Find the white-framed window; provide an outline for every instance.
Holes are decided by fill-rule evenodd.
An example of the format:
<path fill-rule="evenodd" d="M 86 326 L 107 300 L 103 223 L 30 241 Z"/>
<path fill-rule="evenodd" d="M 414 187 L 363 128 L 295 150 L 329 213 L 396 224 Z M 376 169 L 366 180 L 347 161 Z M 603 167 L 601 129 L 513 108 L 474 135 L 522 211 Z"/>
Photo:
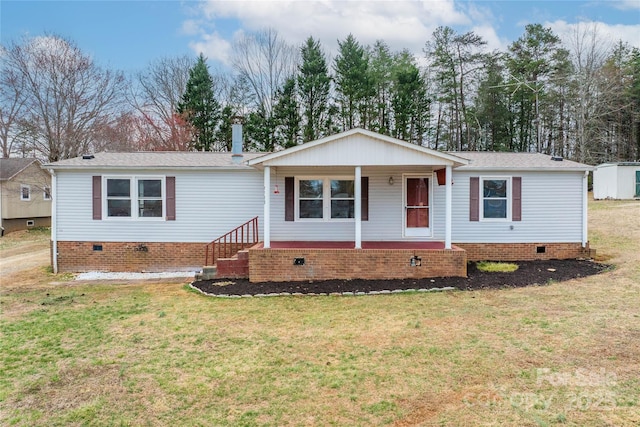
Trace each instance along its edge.
<path fill-rule="evenodd" d="M 511 177 L 497 177 L 480 177 L 480 184 L 481 197 L 480 206 L 480 218 L 484 221 L 507 221 L 511 220 L 512 190 L 511 181 Z"/>
<path fill-rule="evenodd" d="M 30 201 L 31 199 L 31 189 L 29 185 L 22 184 L 20 188 L 20 200 L 23 201 Z"/>
<path fill-rule="evenodd" d="M 46 185 L 43 189 L 43 200 L 47 201 L 51 200 L 51 191 L 50 187 L 46 187 Z"/>
<path fill-rule="evenodd" d="M 104 201 L 103 206 L 105 210 L 104 217 L 109 218 L 128 218 L 163 219 L 165 216 L 165 200 L 166 194 L 164 177 L 144 176 L 105 176 L 103 186 L 106 190 L 104 193 Z"/>
<path fill-rule="evenodd" d="M 355 185 L 353 177 L 345 176 L 337 177 L 296 177 L 296 220 L 323 221 L 338 221 L 345 220 L 352 221 L 354 218 L 355 206 Z"/>

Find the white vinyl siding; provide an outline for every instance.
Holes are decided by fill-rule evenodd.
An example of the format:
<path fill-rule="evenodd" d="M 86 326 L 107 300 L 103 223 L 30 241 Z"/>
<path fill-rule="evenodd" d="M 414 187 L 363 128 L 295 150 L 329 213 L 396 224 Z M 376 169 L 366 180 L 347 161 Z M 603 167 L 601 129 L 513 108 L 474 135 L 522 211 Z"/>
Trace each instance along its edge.
<path fill-rule="evenodd" d="M 452 243 L 501 243 L 582 242 L 582 222 L 583 172 L 553 172 L 549 171 L 533 172 L 514 172 L 510 175 L 522 177 L 522 221 L 483 221 L 475 222 L 469 221 L 469 184 L 471 176 L 504 176 L 504 172 L 454 172 L 452 219 Z"/>
<path fill-rule="evenodd" d="M 258 171 L 198 171 L 188 172 L 169 170 L 153 173 L 154 176 L 175 176 L 176 210 L 176 221 L 136 221 L 92 220 L 92 175 L 111 175 L 115 173 L 59 171 L 57 177 L 57 238 L 62 241 L 169 242 L 200 242 L 207 243 L 256 216 L 260 217 L 259 231 L 263 230 L 262 218 L 263 214 L 264 196 L 262 173 Z"/>

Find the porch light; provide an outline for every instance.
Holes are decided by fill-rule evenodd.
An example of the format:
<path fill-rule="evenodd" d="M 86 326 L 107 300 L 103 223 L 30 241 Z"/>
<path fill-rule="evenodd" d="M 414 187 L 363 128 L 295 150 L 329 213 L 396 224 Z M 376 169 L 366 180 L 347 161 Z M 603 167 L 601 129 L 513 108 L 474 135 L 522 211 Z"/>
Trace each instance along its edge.
<path fill-rule="evenodd" d="M 390 186 L 394 185 L 394 180 L 392 176 L 390 176 L 388 180 L 388 183 Z"/>
<path fill-rule="evenodd" d="M 280 194 L 280 191 L 277 183 L 274 188 L 274 194 Z"/>

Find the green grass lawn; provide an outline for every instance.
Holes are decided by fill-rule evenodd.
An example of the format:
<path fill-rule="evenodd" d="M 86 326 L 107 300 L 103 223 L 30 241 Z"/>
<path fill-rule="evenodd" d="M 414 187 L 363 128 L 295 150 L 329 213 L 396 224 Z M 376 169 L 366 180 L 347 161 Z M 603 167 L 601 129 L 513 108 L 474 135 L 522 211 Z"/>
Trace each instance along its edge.
<path fill-rule="evenodd" d="M 0 337 L 0 424 L 22 426 L 88 425 L 109 426 L 284 426 L 369 426 L 373 425 L 418 426 L 506 425 L 511 426 L 632 426 L 640 424 L 640 225 L 640 204 L 594 201 L 590 214 L 592 244 L 600 257 L 616 264 L 618 268 L 597 276 L 539 287 L 485 291 L 343 297 L 293 297 L 238 299 L 210 299 L 190 290 L 184 283 L 93 284 L 69 281 L 55 284 L 44 268 L 33 282 L 2 278 Z"/>

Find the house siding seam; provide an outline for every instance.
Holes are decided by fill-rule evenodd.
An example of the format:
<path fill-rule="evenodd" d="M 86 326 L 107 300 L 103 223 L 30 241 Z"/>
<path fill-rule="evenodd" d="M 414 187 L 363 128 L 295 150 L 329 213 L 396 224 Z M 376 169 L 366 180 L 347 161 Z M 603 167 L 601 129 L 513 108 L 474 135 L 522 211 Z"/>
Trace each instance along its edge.
<path fill-rule="evenodd" d="M 93 221 L 92 206 L 92 177 L 101 173 L 97 171 L 77 172 L 71 171 L 58 174 L 57 213 L 57 235 L 53 237 L 58 241 L 78 242 L 83 241 L 140 242 L 161 242 L 208 243 L 254 217 L 259 216 L 259 231 L 263 230 L 262 216 L 264 201 L 262 174 L 258 171 L 240 171 L 236 173 L 167 170 L 163 172 L 153 172 L 154 176 L 175 176 L 175 220 L 154 219 L 108 218 Z"/>

